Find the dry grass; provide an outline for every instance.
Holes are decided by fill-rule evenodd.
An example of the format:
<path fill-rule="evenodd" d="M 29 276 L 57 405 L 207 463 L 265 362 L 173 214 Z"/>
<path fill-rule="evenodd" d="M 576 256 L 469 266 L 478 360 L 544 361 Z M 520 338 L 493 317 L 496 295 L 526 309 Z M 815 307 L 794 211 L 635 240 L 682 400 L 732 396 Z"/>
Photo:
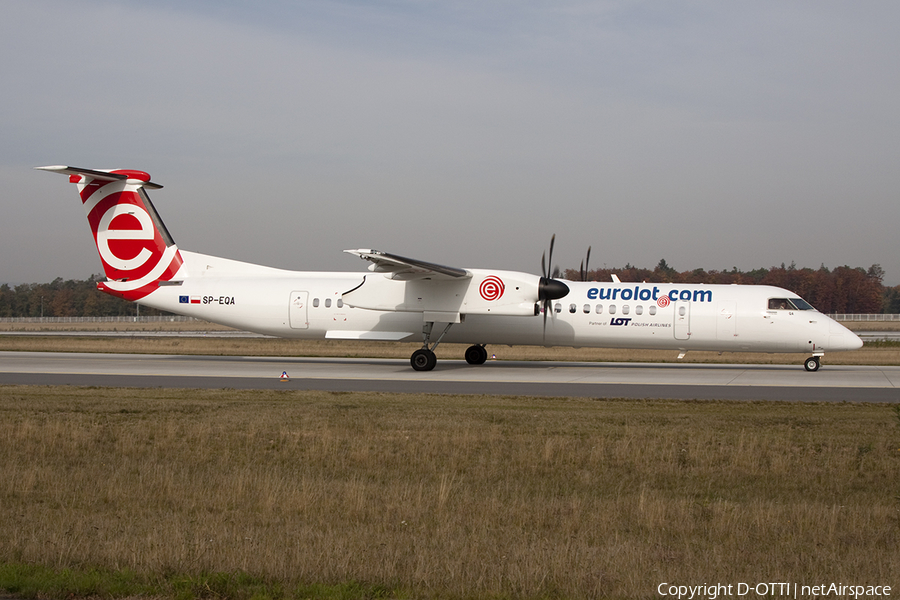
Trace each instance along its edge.
<path fill-rule="evenodd" d="M 885 405 L 571 400 L 560 399 L 208 390 L 136 390 L 0 386 L 0 561 L 20 561 L 57 567 L 90 566 L 154 573 L 244 572 L 285 583 L 361 581 L 416 598 L 655 597 L 658 583 L 778 581 L 900 585 L 900 417 Z"/>
<path fill-rule="evenodd" d="M 852 331 L 856 332 L 875 331 L 888 331 L 893 332 L 900 331 L 900 321 L 848 321 L 841 323 L 846 327 Z"/>

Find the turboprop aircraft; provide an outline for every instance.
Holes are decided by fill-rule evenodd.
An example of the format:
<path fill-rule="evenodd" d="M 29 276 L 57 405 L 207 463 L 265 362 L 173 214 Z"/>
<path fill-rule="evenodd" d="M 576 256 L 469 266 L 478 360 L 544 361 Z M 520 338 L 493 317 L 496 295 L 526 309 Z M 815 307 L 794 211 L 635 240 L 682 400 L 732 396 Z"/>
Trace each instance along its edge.
<path fill-rule="evenodd" d="M 398 341 L 422 341 L 410 360 L 413 369 L 426 372 L 436 367 L 435 349 L 442 341 L 471 344 L 464 353 L 468 364 L 483 364 L 487 358 L 486 344 L 661 349 L 676 350 L 681 358 L 690 350 L 810 354 L 804 363 L 806 371 L 817 371 L 824 352 L 859 349 L 863 344 L 857 336 L 786 289 L 764 286 L 566 281 L 549 272 L 545 262 L 542 275 L 500 270 L 450 267 L 369 249 L 345 250 L 371 263 L 367 272 L 322 272 L 282 270 L 178 249 L 145 191 L 162 188 L 141 170 L 95 170 L 64 166 L 45 166 L 37 169 L 68 175 L 78 189 L 107 278 L 97 285 L 101 291 L 147 306 L 258 333 L 287 338 Z"/>

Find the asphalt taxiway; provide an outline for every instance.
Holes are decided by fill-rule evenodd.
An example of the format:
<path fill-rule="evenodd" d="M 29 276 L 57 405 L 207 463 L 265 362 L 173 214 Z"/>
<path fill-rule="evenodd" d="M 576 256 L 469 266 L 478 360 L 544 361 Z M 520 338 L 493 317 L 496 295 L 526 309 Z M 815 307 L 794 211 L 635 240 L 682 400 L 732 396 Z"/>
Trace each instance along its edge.
<path fill-rule="evenodd" d="M 346 391 L 409 392 L 548 396 L 748 400 L 900 402 L 900 367 L 828 365 L 826 361 L 818 372 L 806 372 L 801 365 L 780 365 L 595 363 L 492 361 L 480 366 L 470 366 L 463 361 L 442 359 L 432 372 L 413 372 L 407 360 L 282 357 L 245 357 L 72 353 L 0 352 L 0 384 L 25 384 L 184 388 L 286 389 Z"/>

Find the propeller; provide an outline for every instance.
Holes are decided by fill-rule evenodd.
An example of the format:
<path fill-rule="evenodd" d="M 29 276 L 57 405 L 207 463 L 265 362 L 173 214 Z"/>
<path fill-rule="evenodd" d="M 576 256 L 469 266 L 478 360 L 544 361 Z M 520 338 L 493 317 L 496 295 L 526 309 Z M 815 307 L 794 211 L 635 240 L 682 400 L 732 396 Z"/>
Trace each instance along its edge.
<path fill-rule="evenodd" d="M 543 306 L 543 318 L 544 334 L 546 330 L 547 315 L 552 309 L 552 301 L 564 297 L 569 293 L 569 287 L 557 279 L 559 276 L 559 268 L 556 267 L 551 274 L 547 265 L 552 263 L 552 255 L 555 242 L 555 234 L 552 235 L 549 250 L 549 261 L 547 253 L 543 254 L 541 262 L 542 270 L 542 276 L 540 279 L 538 289 L 538 297 Z"/>
<path fill-rule="evenodd" d="M 591 249 L 589 245 L 587 252 L 585 260 L 582 262 L 580 270 L 580 281 L 585 282 L 589 280 L 587 278 L 589 273 L 588 266 Z"/>

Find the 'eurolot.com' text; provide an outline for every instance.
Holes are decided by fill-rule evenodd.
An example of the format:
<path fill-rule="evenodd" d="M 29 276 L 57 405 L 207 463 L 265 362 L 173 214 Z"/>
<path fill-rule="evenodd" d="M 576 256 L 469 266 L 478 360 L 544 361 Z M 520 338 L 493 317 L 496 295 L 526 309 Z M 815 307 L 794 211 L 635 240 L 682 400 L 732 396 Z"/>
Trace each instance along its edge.
<path fill-rule="evenodd" d="M 855 585 L 840 583 L 827 583 L 812 585 L 784 582 L 749 583 L 686 585 L 664 582 L 658 585 L 657 592 L 660 596 L 680 600 L 714 600 L 728 598 L 782 597 L 798 599 L 816 597 L 854 598 L 852 599 L 891 597 L 891 586 L 877 585 Z"/>

